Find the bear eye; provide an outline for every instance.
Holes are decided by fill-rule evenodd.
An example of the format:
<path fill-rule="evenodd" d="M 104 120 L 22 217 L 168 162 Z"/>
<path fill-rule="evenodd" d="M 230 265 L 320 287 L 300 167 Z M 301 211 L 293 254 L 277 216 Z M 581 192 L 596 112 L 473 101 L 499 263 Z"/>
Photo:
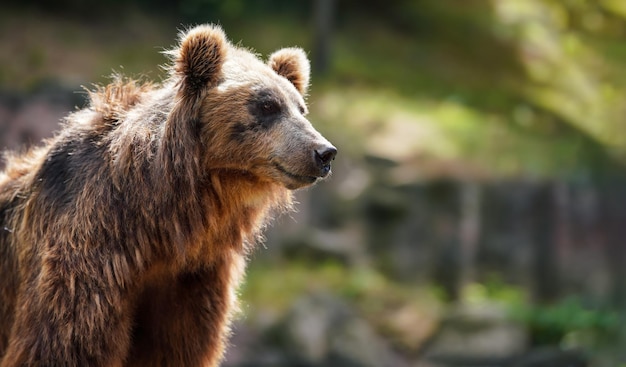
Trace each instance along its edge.
<path fill-rule="evenodd" d="M 264 89 L 251 95 L 251 99 L 249 100 L 248 109 L 251 116 L 255 118 L 258 123 L 261 127 L 267 128 L 271 127 L 274 123 L 278 122 L 285 106 L 277 94 L 271 90 Z"/>
<path fill-rule="evenodd" d="M 266 101 L 262 101 L 260 105 L 260 109 L 263 115 L 267 116 L 276 114 L 280 111 L 280 107 L 278 103 L 274 100 L 264 100 Z"/>

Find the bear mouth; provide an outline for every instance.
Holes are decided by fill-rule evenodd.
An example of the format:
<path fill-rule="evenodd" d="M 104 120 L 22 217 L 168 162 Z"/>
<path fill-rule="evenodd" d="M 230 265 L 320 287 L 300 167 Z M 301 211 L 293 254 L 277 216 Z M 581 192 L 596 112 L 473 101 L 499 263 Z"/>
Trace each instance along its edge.
<path fill-rule="evenodd" d="M 313 184 L 318 178 L 319 177 L 305 175 L 301 175 L 293 173 L 286 169 L 278 163 L 274 162 L 273 165 L 280 173 L 294 181 L 296 181 L 301 184 L 305 185 L 309 184 Z"/>

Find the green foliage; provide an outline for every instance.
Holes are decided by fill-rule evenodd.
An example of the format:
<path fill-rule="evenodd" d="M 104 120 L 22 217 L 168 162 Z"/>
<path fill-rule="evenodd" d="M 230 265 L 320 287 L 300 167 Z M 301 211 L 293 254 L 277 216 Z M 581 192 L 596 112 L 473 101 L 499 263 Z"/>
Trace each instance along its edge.
<path fill-rule="evenodd" d="M 398 303 L 415 302 L 426 305 L 436 301 L 433 296 L 414 289 L 410 289 L 406 286 L 394 283 L 373 269 L 367 268 L 349 268 L 335 261 L 327 261 L 322 263 L 314 264 L 301 261 L 292 261 L 288 263 L 253 265 L 247 272 L 246 280 L 241 290 L 243 299 L 247 302 L 279 311 L 284 311 L 298 296 L 307 292 L 322 290 L 338 294 L 348 300 L 358 302 L 363 309 L 372 311 L 384 309 L 383 305 L 392 302 Z"/>
<path fill-rule="evenodd" d="M 621 319 L 620 315 L 614 310 L 604 307 L 593 307 L 586 305 L 585 301 L 578 297 L 570 297 L 559 300 L 551 304 L 535 304 L 530 301 L 528 296 L 522 288 L 506 284 L 494 276 L 488 282 L 468 285 L 463 291 L 463 301 L 476 304 L 487 303 L 497 303 L 504 306 L 508 311 L 511 319 L 524 325 L 528 330 L 532 346 L 558 346 L 583 350 L 592 355 L 596 354 L 607 348 L 613 347 L 619 344 Z"/>
<path fill-rule="evenodd" d="M 527 305 L 527 297 L 521 288 L 509 285 L 501 281 L 498 277 L 492 276 L 486 283 L 473 283 L 466 286 L 463 290 L 462 298 L 464 302 L 473 303 L 495 302 L 504 305 L 514 313 Z"/>
<path fill-rule="evenodd" d="M 547 306 L 538 306 L 528 307 L 517 315 L 518 319 L 528 325 L 533 345 L 563 345 L 571 347 L 582 347 L 593 348 L 608 342 L 615 338 L 617 334 L 620 320 L 618 315 L 614 312 L 601 309 L 585 307 L 580 299 L 572 297 Z"/>

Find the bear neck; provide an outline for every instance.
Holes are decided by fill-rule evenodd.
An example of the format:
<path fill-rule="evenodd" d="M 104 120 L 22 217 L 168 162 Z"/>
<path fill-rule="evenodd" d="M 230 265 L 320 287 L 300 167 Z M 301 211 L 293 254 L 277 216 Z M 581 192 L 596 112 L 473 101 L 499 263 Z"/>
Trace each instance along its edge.
<path fill-rule="evenodd" d="M 234 253 L 245 256 L 251 252 L 262 239 L 262 231 L 275 216 L 292 209 L 292 193 L 280 185 L 260 180 L 252 175 L 242 171 L 219 169 L 206 171 L 196 182 L 175 186 L 166 184 L 161 188 L 169 192 L 160 196 L 170 198 L 161 203 L 162 207 L 159 211 L 162 215 L 160 219 L 164 227 L 169 229 L 168 236 L 173 244 L 174 254 L 177 263 L 197 263 L 200 267 L 218 259 L 230 256 Z"/>

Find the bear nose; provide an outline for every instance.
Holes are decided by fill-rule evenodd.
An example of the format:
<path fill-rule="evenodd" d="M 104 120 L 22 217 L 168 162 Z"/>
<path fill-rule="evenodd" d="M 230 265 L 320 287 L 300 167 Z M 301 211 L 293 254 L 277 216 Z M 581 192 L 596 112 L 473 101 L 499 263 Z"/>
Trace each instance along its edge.
<path fill-rule="evenodd" d="M 330 171 L 330 163 L 335 157 L 337 153 L 337 149 L 333 146 L 326 146 L 319 149 L 315 149 L 315 158 L 321 170 L 320 176 L 323 177 L 327 175 Z"/>
<path fill-rule="evenodd" d="M 332 146 L 328 146 L 321 149 L 316 149 L 315 151 L 318 162 L 322 165 L 328 165 L 335 157 L 337 153 L 337 149 Z"/>

